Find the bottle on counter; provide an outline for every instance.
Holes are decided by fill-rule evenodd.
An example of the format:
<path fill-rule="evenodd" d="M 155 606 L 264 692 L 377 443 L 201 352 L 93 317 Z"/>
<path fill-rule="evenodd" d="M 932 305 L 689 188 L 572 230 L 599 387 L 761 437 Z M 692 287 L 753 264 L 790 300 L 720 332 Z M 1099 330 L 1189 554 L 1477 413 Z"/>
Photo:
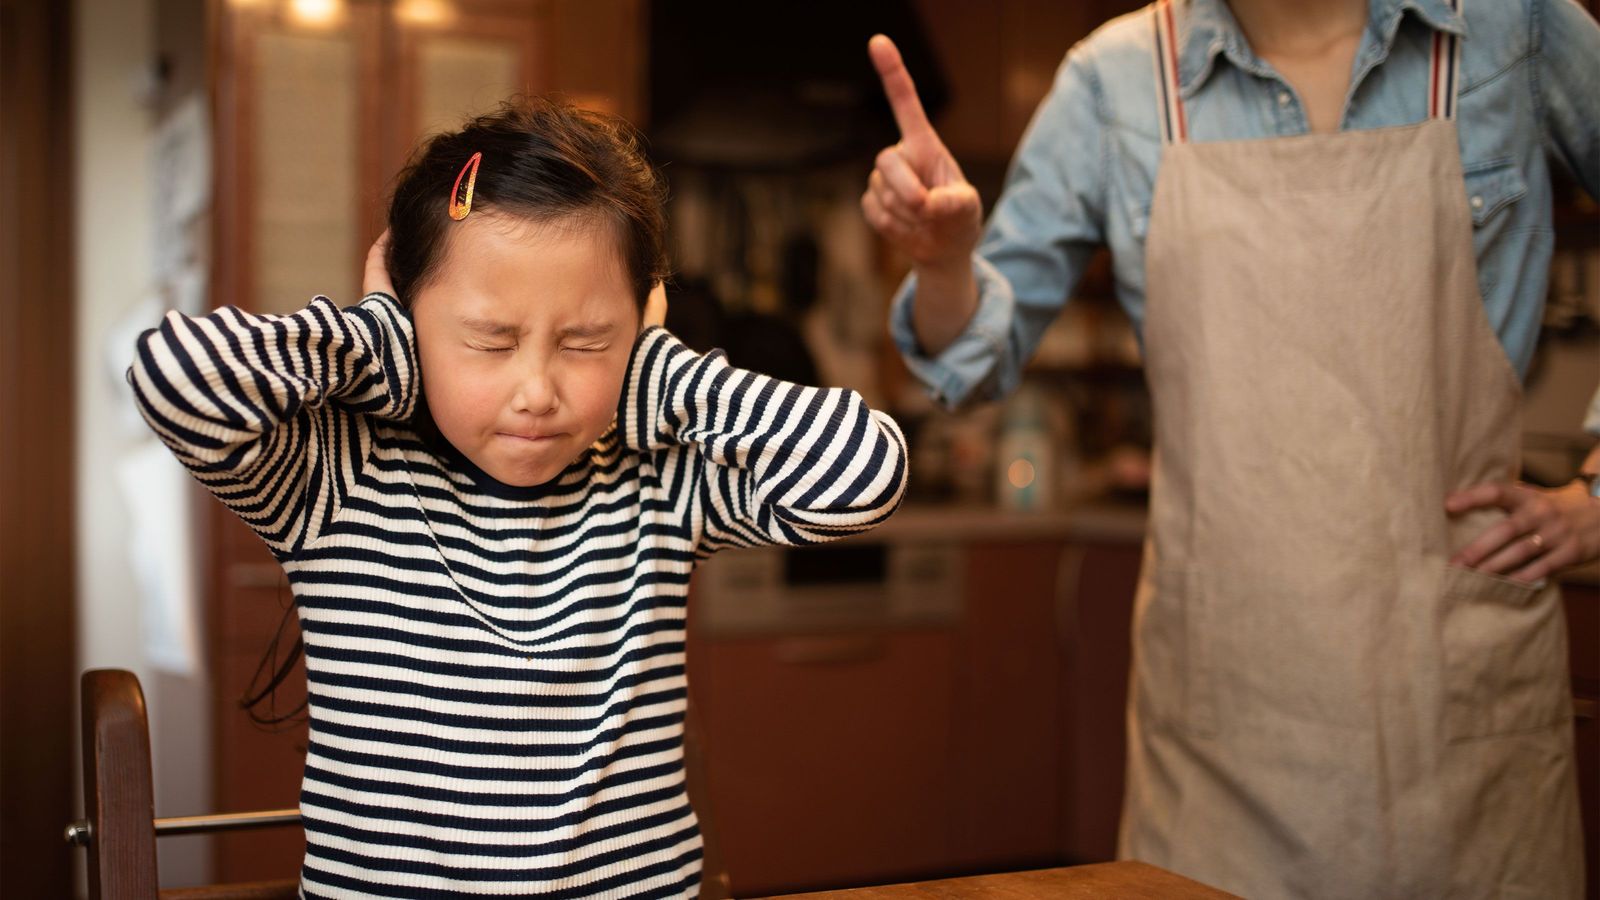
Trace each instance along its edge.
<path fill-rule="evenodd" d="M 1008 511 L 1038 511 L 1055 507 L 1058 446 L 1051 427 L 1046 398 L 1040 389 L 1025 383 L 1007 402 L 1002 420 L 994 462 L 997 506 Z"/>

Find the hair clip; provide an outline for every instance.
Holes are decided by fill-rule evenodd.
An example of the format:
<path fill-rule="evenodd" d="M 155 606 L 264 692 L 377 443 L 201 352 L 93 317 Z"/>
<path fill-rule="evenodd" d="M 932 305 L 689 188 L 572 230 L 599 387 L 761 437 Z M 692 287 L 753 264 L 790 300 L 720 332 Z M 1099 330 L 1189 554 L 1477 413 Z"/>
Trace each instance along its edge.
<path fill-rule="evenodd" d="M 450 195 L 449 214 L 452 219 L 459 221 L 465 219 L 471 210 L 476 177 L 482 156 L 481 152 L 475 152 L 463 167 L 456 179 Z M 461 189 L 462 179 L 466 177 L 466 187 L 463 195 Z"/>

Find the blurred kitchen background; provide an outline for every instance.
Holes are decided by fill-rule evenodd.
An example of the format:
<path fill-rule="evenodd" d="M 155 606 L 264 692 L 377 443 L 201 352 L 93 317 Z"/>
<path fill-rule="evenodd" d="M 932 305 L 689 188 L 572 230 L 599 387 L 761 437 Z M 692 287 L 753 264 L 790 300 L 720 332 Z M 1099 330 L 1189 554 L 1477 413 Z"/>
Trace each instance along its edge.
<path fill-rule="evenodd" d="M 897 137 L 864 45 L 879 30 L 898 41 L 934 122 L 988 204 L 998 195 L 1008 160 L 1065 51 L 1101 21 L 1139 6 L 1137 0 L 895 0 L 788 4 L 615 0 L 0 0 L 3 179 L 0 502 L 6 570 L 0 580 L 0 884 L 8 897 L 64 896 L 82 881 L 82 854 L 61 841 L 62 827 L 79 816 L 76 675 L 88 667 L 128 667 L 143 680 L 151 720 L 158 816 L 295 806 L 306 737 L 303 720 L 263 730 L 239 709 L 291 601 L 283 578 L 260 542 L 186 480 L 135 416 L 122 376 L 135 335 L 171 307 L 194 313 L 221 304 L 286 313 L 320 292 L 354 303 L 363 254 L 382 227 L 388 185 L 419 138 L 516 94 L 553 92 L 634 121 L 670 181 L 674 268 L 670 326 L 697 348 L 725 347 L 735 364 L 810 383 L 848 385 L 895 414 L 912 440 L 912 494 L 896 520 L 868 537 L 821 550 L 751 552 L 714 559 L 695 576 L 689 654 L 703 817 L 735 894 L 771 893 L 1110 859 L 1120 800 L 1129 621 L 1141 549 L 1151 426 L 1137 343 L 1117 304 L 1103 253 L 1049 332 L 1014 398 L 954 415 L 934 409 L 886 337 L 887 303 L 908 267 L 867 229 L 857 205 L 874 153 Z M 1526 479 L 1562 484 L 1592 444 L 1579 427 L 1600 376 L 1600 214 L 1563 179 L 1544 339 L 1527 388 Z M 161 841 L 163 886 L 293 876 L 303 843 L 295 828 Z M 1600 590 L 1592 570 L 1567 578 L 1590 872 L 1596 862 Z M 303 678 L 280 691 L 280 711 L 293 711 Z"/>

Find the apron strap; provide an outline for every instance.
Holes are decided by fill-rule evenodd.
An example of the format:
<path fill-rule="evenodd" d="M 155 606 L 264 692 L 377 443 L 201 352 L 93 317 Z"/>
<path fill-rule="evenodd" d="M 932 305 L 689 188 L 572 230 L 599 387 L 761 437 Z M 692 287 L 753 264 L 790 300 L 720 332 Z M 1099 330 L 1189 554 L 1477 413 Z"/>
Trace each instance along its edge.
<path fill-rule="evenodd" d="M 1431 39 L 1429 119 L 1454 119 L 1459 85 L 1460 38 L 1456 34 L 1435 29 Z M 1451 10 L 1459 14 L 1464 0 L 1447 0 Z"/>
<path fill-rule="evenodd" d="M 1185 111 L 1179 89 L 1177 45 L 1171 0 L 1157 0 L 1151 7 L 1155 41 L 1153 55 L 1162 140 L 1163 144 L 1182 143 L 1187 141 Z"/>
<path fill-rule="evenodd" d="M 1177 42 L 1172 0 L 1157 0 L 1150 6 L 1154 39 L 1153 59 L 1160 128 L 1163 144 L 1184 143 L 1188 141 L 1186 113 L 1179 87 Z M 1460 38 L 1452 33 L 1435 29 L 1431 39 L 1429 119 L 1454 119 L 1459 83 Z M 1464 0 L 1446 0 L 1454 12 L 1459 13 Z"/>

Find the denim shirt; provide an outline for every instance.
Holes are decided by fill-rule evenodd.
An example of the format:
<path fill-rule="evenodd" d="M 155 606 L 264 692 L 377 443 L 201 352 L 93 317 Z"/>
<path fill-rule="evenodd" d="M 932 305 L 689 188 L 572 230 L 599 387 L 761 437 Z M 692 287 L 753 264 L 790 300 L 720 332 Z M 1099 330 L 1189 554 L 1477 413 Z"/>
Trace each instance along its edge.
<path fill-rule="evenodd" d="M 1561 160 L 1592 197 L 1600 186 L 1600 26 L 1572 0 L 1466 0 L 1459 15 L 1443 0 L 1370 0 L 1369 19 L 1356 55 L 1341 131 L 1415 124 L 1427 118 L 1431 34 L 1440 29 L 1463 36 L 1457 126 L 1480 285 L 1489 321 L 1518 373 L 1525 373 L 1539 334 L 1553 244 L 1549 155 Z M 921 354 L 911 328 L 914 274 L 900 288 L 890 312 L 891 332 L 910 368 L 945 406 L 997 398 L 1014 389 L 1045 328 L 1063 307 L 1098 244 L 1110 245 L 1118 298 L 1142 336 L 1145 273 L 1144 246 L 1161 148 L 1148 8 L 1108 22 L 1069 52 L 1023 137 L 974 259 L 980 295 L 978 308 L 961 336 L 934 358 Z M 1225 0 L 1180 0 L 1177 26 L 1178 74 L 1192 142 L 1304 135 L 1310 129 L 1303 105 L 1290 83 L 1253 53 Z"/>

